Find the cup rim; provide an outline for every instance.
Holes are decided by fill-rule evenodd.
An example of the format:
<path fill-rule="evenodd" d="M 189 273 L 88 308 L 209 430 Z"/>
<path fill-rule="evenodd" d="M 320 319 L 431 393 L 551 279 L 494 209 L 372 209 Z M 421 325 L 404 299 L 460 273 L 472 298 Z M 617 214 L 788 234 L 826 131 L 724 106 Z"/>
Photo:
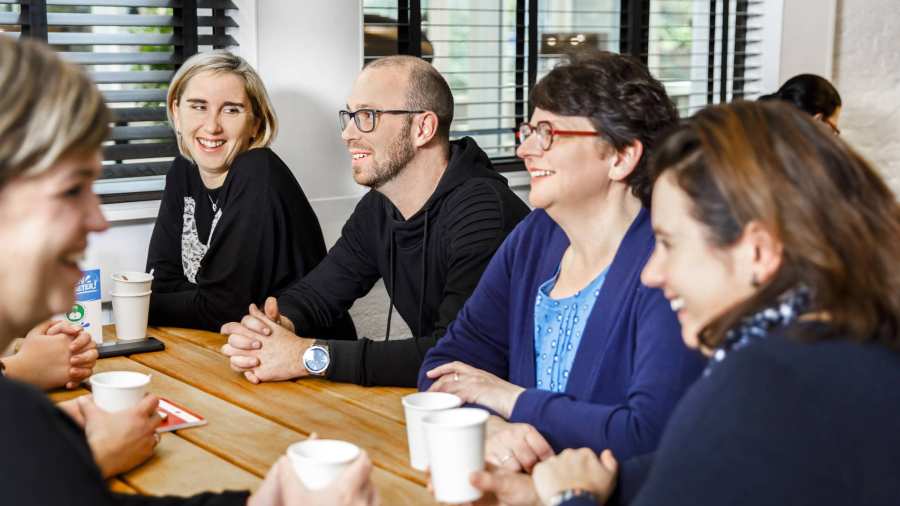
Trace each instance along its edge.
<path fill-rule="evenodd" d="M 154 278 L 152 274 L 138 271 L 119 271 L 112 274 L 111 277 L 114 281 L 121 283 L 144 283 L 152 281 Z M 139 279 L 122 279 L 122 275 L 138 278 Z"/>
<path fill-rule="evenodd" d="M 290 459 L 295 459 L 295 458 L 314 461 L 319 464 L 330 465 L 335 465 L 344 464 L 355 461 L 359 456 L 362 450 L 356 445 L 347 441 L 332 439 L 308 439 L 296 442 L 289 446 L 286 452 Z M 316 446 L 324 444 L 341 446 L 350 451 L 347 456 L 342 458 L 328 458 L 330 457 L 320 458 L 302 454 L 300 448 L 304 446 Z"/>
<path fill-rule="evenodd" d="M 416 392 L 402 397 L 401 401 L 404 408 L 422 411 L 432 411 L 452 409 L 462 406 L 462 399 L 454 394 L 442 392 Z M 445 399 L 447 403 L 443 403 L 437 406 L 424 406 L 413 404 L 414 400 L 423 397 L 437 398 L 439 397 Z"/>
<path fill-rule="evenodd" d="M 95 386 L 99 386 L 104 388 L 121 389 L 133 389 L 143 387 L 149 384 L 152 375 L 131 371 L 107 371 L 94 374 L 88 380 L 92 388 Z M 121 374 L 134 375 L 137 380 L 137 376 L 141 376 L 141 381 L 134 383 L 136 384 L 122 385 L 103 382 L 103 376 L 110 376 L 114 374 Z M 100 377 L 100 381 L 96 380 Z"/>
<path fill-rule="evenodd" d="M 427 414 L 422 421 L 423 425 L 445 429 L 465 429 L 485 423 L 488 419 L 490 415 L 488 411 L 480 408 L 455 408 Z M 442 420 L 449 417 L 457 418 L 462 414 L 463 420 Z"/>
<path fill-rule="evenodd" d="M 152 294 L 152 290 L 138 293 L 122 293 L 110 292 L 111 297 L 144 297 Z"/>

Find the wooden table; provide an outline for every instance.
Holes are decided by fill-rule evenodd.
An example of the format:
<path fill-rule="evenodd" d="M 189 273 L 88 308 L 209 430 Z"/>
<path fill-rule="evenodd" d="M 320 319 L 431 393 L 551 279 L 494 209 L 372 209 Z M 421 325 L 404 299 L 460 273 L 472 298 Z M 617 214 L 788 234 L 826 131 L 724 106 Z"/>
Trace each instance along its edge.
<path fill-rule="evenodd" d="M 165 343 L 166 351 L 99 360 L 94 371 L 127 370 L 152 374 L 150 390 L 206 417 L 208 425 L 164 434 L 153 459 L 110 483 L 114 489 L 154 495 L 168 494 L 187 495 L 208 490 L 256 489 L 269 468 L 285 451 L 288 446 L 314 432 L 321 438 L 347 440 L 366 450 L 376 466 L 371 476 L 385 505 L 435 504 L 425 487 L 426 475 L 409 467 L 406 436 L 401 398 L 414 389 L 386 387 L 363 387 L 314 379 L 254 385 L 230 369 L 226 357 L 218 352 L 225 339 L 221 334 L 176 328 L 150 328 L 148 333 Z M 57 401 L 86 393 L 79 390 L 52 394 Z M 103 330 L 107 339 L 114 339 L 114 329 L 109 325 Z"/>

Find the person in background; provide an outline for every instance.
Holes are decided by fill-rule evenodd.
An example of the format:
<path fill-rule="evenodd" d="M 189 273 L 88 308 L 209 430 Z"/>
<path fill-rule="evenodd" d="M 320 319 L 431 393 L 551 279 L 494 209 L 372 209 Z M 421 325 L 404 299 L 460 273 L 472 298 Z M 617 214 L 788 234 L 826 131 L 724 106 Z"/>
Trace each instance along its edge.
<path fill-rule="evenodd" d="M 151 325 L 190 327 L 218 331 L 224 323 L 241 318 L 250 303 L 261 304 L 268 295 L 278 294 L 312 270 L 327 254 L 318 219 L 292 172 L 269 147 L 277 133 L 277 120 L 261 78 L 245 60 L 222 49 L 193 55 L 178 69 L 168 89 L 167 109 L 181 155 L 172 162 L 149 247 L 147 269 L 154 272 L 149 318 Z M 317 329 L 355 338 L 355 330 L 347 313 L 341 313 L 325 328 Z"/>
<path fill-rule="evenodd" d="M 840 130 L 838 125 L 842 107 L 842 101 L 840 95 L 834 86 L 825 78 L 812 74 L 801 74 L 791 78 L 782 85 L 779 90 L 771 94 L 760 96 L 758 100 L 763 101 L 780 100 L 791 104 L 818 120 L 826 124 L 835 134 L 840 135 Z"/>
<path fill-rule="evenodd" d="M 900 343 L 900 205 L 877 171 L 852 149 L 804 115 L 782 104 L 748 102 L 707 108 L 682 125 L 661 144 L 654 166 L 658 176 L 653 193 L 653 223 L 658 245 L 642 276 L 645 283 L 662 289 L 679 306 L 685 344 L 710 358 L 704 374 L 676 407 L 655 457 L 617 463 L 608 450 L 599 458 L 590 450 L 571 451 L 535 466 L 532 488 L 521 475 L 511 480 L 545 501 L 569 496 L 572 500 L 552 503 L 571 506 L 604 502 L 644 505 L 741 505 L 782 504 L 818 506 L 857 504 L 893 506 L 900 495 L 900 434 L 896 429 L 900 411 Z M 485 488 L 500 488 L 503 477 L 484 473 L 473 478 Z"/>
<path fill-rule="evenodd" d="M 0 359 L 0 367 L 8 378 L 31 384 L 42 390 L 48 390 L 61 387 L 73 389 L 92 374 L 93 368 L 99 356 L 96 346 L 90 335 L 79 326 L 60 321 L 47 320 L 30 330 L 16 352 Z"/>
<path fill-rule="evenodd" d="M 0 349 L 9 344 L 10 336 L 20 335 L 50 316 L 70 309 L 74 301 L 74 288 L 82 274 L 76 261 L 87 247 L 87 234 L 108 228 L 91 185 L 101 172 L 101 143 L 108 137 L 111 116 L 98 89 L 80 67 L 64 62 L 44 44 L 24 36 L 19 41 L 0 36 L 0 241 L 4 246 L 4 260 L 0 265 Z M 82 506 L 131 505 L 228 505 L 271 506 L 278 505 L 373 504 L 378 501 L 369 479 L 372 464 L 364 454 L 331 487 L 315 492 L 305 490 L 285 456 L 276 463 L 253 496 L 246 492 L 207 493 L 188 498 L 112 494 L 103 479 L 107 474 L 100 452 L 103 448 L 117 447 L 115 466 L 135 465 L 150 456 L 156 443 L 158 399 L 150 394 L 134 408 L 114 414 L 104 413 L 85 395 L 57 408 L 38 389 L 9 378 L 0 376 L 0 449 L 0 503 L 21 506 L 74 505 Z M 121 440 L 123 430 L 129 431 L 131 440 Z"/>
<path fill-rule="evenodd" d="M 358 75 L 345 111 L 340 111 L 342 137 L 350 153 L 354 181 L 370 188 L 344 226 L 341 237 L 317 269 L 266 304 L 265 313 L 255 308 L 241 321 L 223 326 L 222 333 L 230 337 L 221 351 L 230 358 L 231 366 L 252 382 L 285 380 L 312 375 L 338 381 L 369 385 L 414 386 L 423 357 L 441 337 L 475 287 L 490 258 L 514 226 L 529 212 L 527 206 L 511 191 L 505 178 L 495 171 L 487 155 L 471 137 L 450 141 L 450 128 L 453 117 L 453 97 L 446 81 L 428 62 L 411 56 L 392 56 L 373 61 Z M 333 335 L 317 333 L 316 328 L 326 326 L 366 293 L 382 278 L 390 299 L 385 340 L 333 341 Z M 391 308 L 395 307 L 413 333 L 413 339 L 389 340 Z"/>
<path fill-rule="evenodd" d="M 650 180 L 645 164 L 662 130 L 676 123 L 678 113 L 663 87 L 640 62 L 627 56 L 605 52 L 586 52 L 555 68 L 535 86 L 531 97 L 535 108 L 530 121 L 519 128 L 521 144 L 517 151 L 531 177 L 530 203 L 536 208 L 510 235 L 493 258 L 475 292 L 439 344 L 429 352 L 420 371 L 419 389 L 452 393 L 495 412 L 488 425 L 487 461 L 511 470 L 525 469 L 565 448 L 587 446 L 600 450 L 611 446 L 619 455 L 637 455 L 654 450 L 673 407 L 703 368 L 700 359 L 681 346 L 676 316 L 660 290 L 642 286 L 639 276 L 655 245 L 649 219 Z"/>

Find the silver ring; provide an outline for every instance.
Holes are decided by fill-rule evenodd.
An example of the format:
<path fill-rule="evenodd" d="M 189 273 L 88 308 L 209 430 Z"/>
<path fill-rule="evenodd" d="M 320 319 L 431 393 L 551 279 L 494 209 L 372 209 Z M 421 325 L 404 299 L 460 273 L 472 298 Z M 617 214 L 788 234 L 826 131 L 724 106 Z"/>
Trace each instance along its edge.
<path fill-rule="evenodd" d="M 454 381 L 458 382 L 459 380 L 459 375 L 458 373 L 454 373 Z"/>
<path fill-rule="evenodd" d="M 513 457 L 513 453 L 510 452 L 510 453 L 499 459 L 499 464 L 502 465 Z"/>

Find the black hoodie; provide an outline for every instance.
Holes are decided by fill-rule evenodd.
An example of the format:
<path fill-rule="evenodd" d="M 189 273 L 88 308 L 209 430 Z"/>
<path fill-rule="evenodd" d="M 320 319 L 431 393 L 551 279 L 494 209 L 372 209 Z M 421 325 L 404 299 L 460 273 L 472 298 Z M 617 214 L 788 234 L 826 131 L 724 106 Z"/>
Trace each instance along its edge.
<path fill-rule="evenodd" d="M 327 328 L 359 298 L 367 294 L 381 277 L 392 302 L 415 336 L 411 340 L 375 341 L 365 338 L 356 341 L 334 340 L 346 336 L 316 336 L 329 341 L 331 364 L 327 372 L 328 379 L 367 385 L 415 386 L 419 368 L 426 353 L 444 333 L 474 289 L 493 254 L 508 234 L 530 210 L 510 189 L 506 180 L 494 170 L 488 157 L 470 137 L 451 142 L 449 164 L 434 192 L 420 210 L 407 221 L 386 197 L 373 190 L 363 197 L 344 226 L 341 237 L 318 266 L 301 280 L 285 290 L 279 298 L 279 309 L 294 323 L 298 336 L 310 336 L 309 329 Z"/>

